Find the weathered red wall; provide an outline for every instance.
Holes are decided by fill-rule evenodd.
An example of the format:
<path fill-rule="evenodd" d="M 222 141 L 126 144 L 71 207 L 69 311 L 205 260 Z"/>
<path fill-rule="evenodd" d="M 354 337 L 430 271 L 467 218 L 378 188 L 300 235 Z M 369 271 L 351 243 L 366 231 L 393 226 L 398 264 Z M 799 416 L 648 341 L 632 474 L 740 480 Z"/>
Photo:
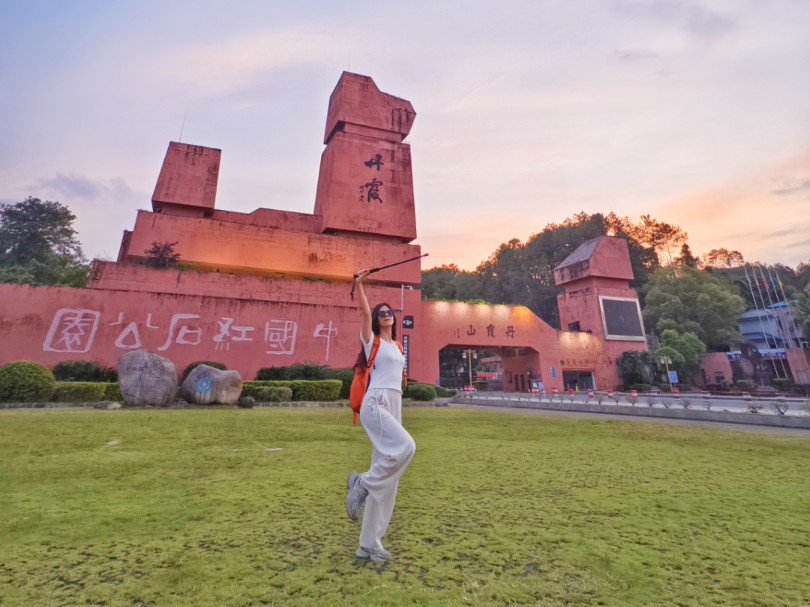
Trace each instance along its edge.
<path fill-rule="evenodd" d="M 338 368 L 352 366 L 358 351 L 360 320 L 356 304 L 350 301 L 348 288 L 337 289 L 338 285 L 318 285 L 318 294 L 307 302 L 276 302 L 228 297 L 208 297 L 180 294 L 12 285 L 0 285 L 0 333 L 3 337 L 0 353 L 0 364 L 18 360 L 34 360 L 51 367 L 65 360 L 87 360 L 114 367 L 122 353 L 143 347 L 171 359 L 180 372 L 191 362 L 206 360 L 219 361 L 252 380 L 260 367 L 287 366 L 296 362 L 312 361 Z M 400 290 L 370 286 L 369 294 L 375 301 L 388 300 L 393 308 L 400 307 Z M 301 299 L 316 292 L 292 284 L 286 287 Z M 406 306 L 414 306 L 406 313 L 418 315 L 418 296 L 408 292 Z M 419 330 L 409 332 L 418 341 Z"/>
<path fill-rule="evenodd" d="M 177 242 L 175 249 L 180 254 L 182 262 L 212 269 L 222 269 L 349 280 L 357 270 L 366 267 L 377 267 L 417 256 L 421 253 L 420 246 L 387 242 L 371 238 L 347 235 L 319 234 L 269 228 L 248 224 L 201 218 L 190 218 L 139 211 L 134 229 L 129 239 L 129 258 L 146 257 L 145 253 L 155 241 Z M 392 282 L 418 284 L 422 281 L 419 264 L 411 263 L 392 268 L 376 276 Z"/>

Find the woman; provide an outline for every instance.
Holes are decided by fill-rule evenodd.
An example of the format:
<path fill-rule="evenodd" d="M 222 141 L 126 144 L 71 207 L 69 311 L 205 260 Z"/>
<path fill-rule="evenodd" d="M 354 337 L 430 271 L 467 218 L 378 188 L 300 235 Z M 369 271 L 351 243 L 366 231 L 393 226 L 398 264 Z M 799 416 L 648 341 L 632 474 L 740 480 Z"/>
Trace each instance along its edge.
<path fill-rule="evenodd" d="M 375 337 L 379 337 L 379 346 L 370 375 L 368 390 L 364 398 L 359 417 L 372 445 L 371 467 L 363 474 L 350 472 L 347 483 L 349 491 L 346 500 L 347 513 L 350 519 L 357 520 L 361 508 L 365 504 L 357 557 L 370 559 L 376 562 L 386 562 L 391 555 L 383 548 L 382 542 L 392 515 L 400 477 L 409 464 L 415 452 L 415 442 L 401 424 L 402 376 L 405 360 L 397 343 L 394 312 L 386 303 L 377 304 L 372 313 L 362 284 L 370 271 L 364 270 L 357 274 L 356 282 L 362 321 L 360 335 L 362 345 L 357 364 L 366 365 Z"/>

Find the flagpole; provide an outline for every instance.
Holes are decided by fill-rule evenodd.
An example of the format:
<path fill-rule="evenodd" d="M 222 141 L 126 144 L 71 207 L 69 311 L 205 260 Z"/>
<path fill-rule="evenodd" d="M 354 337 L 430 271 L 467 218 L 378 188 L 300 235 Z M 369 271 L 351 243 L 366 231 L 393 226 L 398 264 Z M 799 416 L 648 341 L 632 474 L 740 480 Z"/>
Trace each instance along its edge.
<path fill-rule="evenodd" d="M 769 307 L 773 307 L 776 303 L 773 298 L 766 278 L 765 277 L 765 272 L 762 264 L 759 264 L 760 277 L 761 277 L 765 291 L 768 296 Z M 779 331 L 779 324 L 776 318 L 775 314 L 771 313 L 774 319 L 776 326 L 777 338 L 781 338 Z M 782 371 L 787 379 L 787 372 L 785 368 L 784 361 L 780 360 Z M 774 367 L 776 370 L 777 366 L 775 360 L 774 361 Z M 777 377 L 779 376 L 777 368 Z"/>
<path fill-rule="evenodd" d="M 756 285 L 764 311 L 765 306 L 763 297 L 757 280 L 755 268 L 752 265 L 752 275 L 754 284 Z M 761 315 L 757 314 L 765 344 L 769 350 L 769 344 L 766 330 Z M 758 313 L 760 310 L 753 288 L 749 282 L 749 288 L 751 289 L 752 297 Z M 770 359 L 774 374 L 779 375 L 774 362 L 774 361 Z M 747 265 L 744 267 L 747 280 L 748 278 Z"/>
<path fill-rule="evenodd" d="M 786 379 L 790 379 L 789 365 L 787 359 L 787 348 L 790 342 L 787 334 L 779 316 L 776 312 L 776 308 L 774 306 L 774 316 L 779 334 L 783 342 L 783 346 L 785 350 L 785 358 L 781 360 L 781 364 L 785 378 Z M 770 284 L 773 291 L 774 298 L 777 302 L 771 306 L 779 305 L 779 295 L 776 289 L 776 285 L 772 276 L 770 267 L 766 267 L 767 273 Z"/>
<path fill-rule="evenodd" d="M 790 321 L 793 334 L 798 342 L 797 347 L 801 361 L 800 367 L 803 375 L 804 375 L 802 382 L 796 382 L 802 384 L 810 384 L 810 366 L 804 353 L 799 336 L 799 332 L 792 311 L 790 303 L 787 298 L 784 289 L 783 284 L 779 276 L 778 271 L 775 270 L 776 279 L 781 291 L 783 299 L 786 305 L 786 309 L 787 315 Z"/>

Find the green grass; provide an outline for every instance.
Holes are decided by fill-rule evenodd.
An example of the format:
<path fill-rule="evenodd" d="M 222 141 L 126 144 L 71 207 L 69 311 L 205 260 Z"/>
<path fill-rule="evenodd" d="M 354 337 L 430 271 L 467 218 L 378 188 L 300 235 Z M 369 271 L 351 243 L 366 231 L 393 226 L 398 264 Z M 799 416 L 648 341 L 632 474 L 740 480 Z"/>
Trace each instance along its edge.
<path fill-rule="evenodd" d="M 352 426 L 346 409 L 270 409 L 242 410 L 22 410 L 0 412 L 0 605 L 9 606 L 73 606 L 436 605 L 703 606 L 758 607 L 810 605 L 810 438 L 638 422 L 571 419 L 538 415 L 446 409 L 405 409 L 405 423 L 417 442 L 417 455 L 404 477 L 386 544 L 394 558 L 383 566 L 354 558 L 359 526 L 345 518 L 345 474 L 368 465 L 369 447 L 361 426 Z"/>

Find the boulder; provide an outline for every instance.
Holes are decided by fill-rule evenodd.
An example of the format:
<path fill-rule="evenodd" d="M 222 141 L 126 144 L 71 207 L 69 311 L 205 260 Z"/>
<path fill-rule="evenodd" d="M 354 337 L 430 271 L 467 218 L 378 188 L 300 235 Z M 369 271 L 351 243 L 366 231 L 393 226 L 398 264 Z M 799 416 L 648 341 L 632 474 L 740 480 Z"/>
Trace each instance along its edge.
<path fill-rule="evenodd" d="M 119 359 L 118 366 L 119 385 L 124 400 L 128 405 L 139 406 L 149 405 L 164 406 L 176 398 L 178 381 L 176 369 L 170 360 L 145 350 L 138 350 L 126 353 Z"/>
<path fill-rule="evenodd" d="M 238 401 L 243 388 L 243 382 L 239 373 L 235 371 L 224 371 L 202 364 L 194 368 L 184 381 L 181 387 L 181 395 L 190 403 L 199 405 L 218 404 L 233 405 Z"/>

